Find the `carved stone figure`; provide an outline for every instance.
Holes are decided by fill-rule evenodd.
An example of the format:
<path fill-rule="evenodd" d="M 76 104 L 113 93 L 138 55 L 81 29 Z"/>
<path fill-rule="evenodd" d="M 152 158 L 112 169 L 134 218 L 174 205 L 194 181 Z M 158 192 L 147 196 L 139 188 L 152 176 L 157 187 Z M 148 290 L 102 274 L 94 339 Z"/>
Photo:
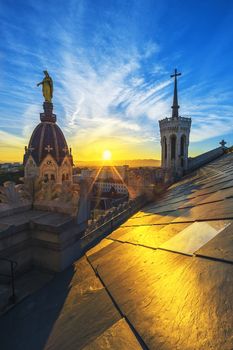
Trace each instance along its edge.
<path fill-rule="evenodd" d="M 70 181 L 66 181 L 61 184 L 57 184 L 53 181 L 43 182 L 42 180 L 35 193 L 35 207 L 42 206 L 48 210 L 61 212 L 68 213 L 74 216 L 77 215 L 79 208 L 80 191 L 80 187 L 78 184 L 74 184 Z"/>
<path fill-rule="evenodd" d="M 24 184 L 15 185 L 15 183 L 10 181 L 6 181 L 8 182 L 4 182 L 3 186 L 0 186 L 0 212 L 10 208 L 15 208 L 19 207 L 23 205 L 28 205 L 32 203 L 32 197 L 30 192 L 27 186 Z"/>

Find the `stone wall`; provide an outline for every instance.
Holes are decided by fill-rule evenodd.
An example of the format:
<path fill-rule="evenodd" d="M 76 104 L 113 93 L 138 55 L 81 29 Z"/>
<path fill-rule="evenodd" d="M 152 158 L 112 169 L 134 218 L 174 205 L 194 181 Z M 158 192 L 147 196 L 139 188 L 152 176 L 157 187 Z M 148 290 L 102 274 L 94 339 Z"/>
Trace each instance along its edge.
<path fill-rule="evenodd" d="M 18 265 L 16 273 L 21 274 L 33 266 L 52 271 L 62 271 L 85 253 L 86 249 L 94 245 L 105 236 L 125 221 L 145 204 L 146 198 L 142 196 L 134 200 L 119 206 L 105 216 L 101 217 L 87 228 L 87 221 L 83 222 L 77 222 L 77 220 L 69 215 L 60 213 L 32 209 L 5 216 L 0 218 L 0 258 L 7 258 L 16 261 Z M 9 264 L 0 261 L 0 273 L 9 274 Z"/>
<path fill-rule="evenodd" d="M 80 225 L 75 222 L 74 218 L 68 215 L 35 210 L 28 210 L 23 212 L 0 218 L 0 258 L 6 258 L 17 262 L 17 268 L 16 273 L 21 273 L 29 269 L 34 266 L 53 271 L 62 271 L 80 256 L 80 247 L 79 240 L 87 226 Z M 9 273 L 9 265 L 0 261 L 0 273 Z"/>
<path fill-rule="evenodd" d="M 202 154 L 196 157 L 188 159 L 188 168 L 187 172 L 189 172 L 199 168 L 200 167 L 206 164 L 219 157 L 225 153 L 226 148 L 222 147 L 219 147 L 217 148 Z"/>

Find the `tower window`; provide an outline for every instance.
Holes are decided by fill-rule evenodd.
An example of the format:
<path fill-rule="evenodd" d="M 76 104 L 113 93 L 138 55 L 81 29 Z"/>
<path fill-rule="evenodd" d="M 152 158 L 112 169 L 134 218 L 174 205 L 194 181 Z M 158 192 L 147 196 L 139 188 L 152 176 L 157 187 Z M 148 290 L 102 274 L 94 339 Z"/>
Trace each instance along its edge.
<path fill-rule="evenodd" d="M 182 135 L 181 140 L 181 146 L 180 144 L 181 147 L 180 148 L 181 156 L 184 156 L 185 149 L 186 137 L 185 135 Z"/>
<path fill-rule="evenodd" d="M 176 135 L 172 135 L 170 139 L 171 143 L 170 145 L 171 147 L 171 159 L 175 159 L 176 157 Z"/>
<path fill-rule="evenodd" d="M 166 160 L 167 158 L 167 141 L 165 136 L 164 138 L 164 156 Z"/>

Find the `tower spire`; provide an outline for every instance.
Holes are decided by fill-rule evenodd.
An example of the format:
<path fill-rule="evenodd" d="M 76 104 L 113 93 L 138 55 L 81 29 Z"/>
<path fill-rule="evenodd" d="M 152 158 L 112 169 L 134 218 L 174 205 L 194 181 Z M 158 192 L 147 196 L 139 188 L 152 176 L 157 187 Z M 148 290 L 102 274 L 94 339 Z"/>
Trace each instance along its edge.
<path fill-rule="evenodd" d="M 177 82 L 177 76 L 180 76 L 181 74 L 182 73 L 177 73 L 177 69 L 175 69 L 174 74 L 171 75 L 171 78 L 175 77 L 174 78 L 174 91 L 173 102 L 173 106 L 171 107 L 172 109 L 172 118 L 178 118 L 179 116 L 179 111 L 178 113 L 179 108 L 178 101 Z"/>

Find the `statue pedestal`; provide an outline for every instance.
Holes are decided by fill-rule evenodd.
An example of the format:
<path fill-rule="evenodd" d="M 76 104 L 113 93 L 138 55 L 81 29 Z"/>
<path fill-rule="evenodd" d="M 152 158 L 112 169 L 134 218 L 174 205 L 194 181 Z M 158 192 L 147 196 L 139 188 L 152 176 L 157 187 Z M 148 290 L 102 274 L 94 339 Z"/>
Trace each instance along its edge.
<path fill-rule="evenodd" d="M 44 113 L 40 113 L 40 120 L 43 122 L 51 122 L 55 123 L 56 121 L 56 114 L 53 114 L 53 104 L 50 102 L 46 102 L 46 101 L 43 103 Z"/>

